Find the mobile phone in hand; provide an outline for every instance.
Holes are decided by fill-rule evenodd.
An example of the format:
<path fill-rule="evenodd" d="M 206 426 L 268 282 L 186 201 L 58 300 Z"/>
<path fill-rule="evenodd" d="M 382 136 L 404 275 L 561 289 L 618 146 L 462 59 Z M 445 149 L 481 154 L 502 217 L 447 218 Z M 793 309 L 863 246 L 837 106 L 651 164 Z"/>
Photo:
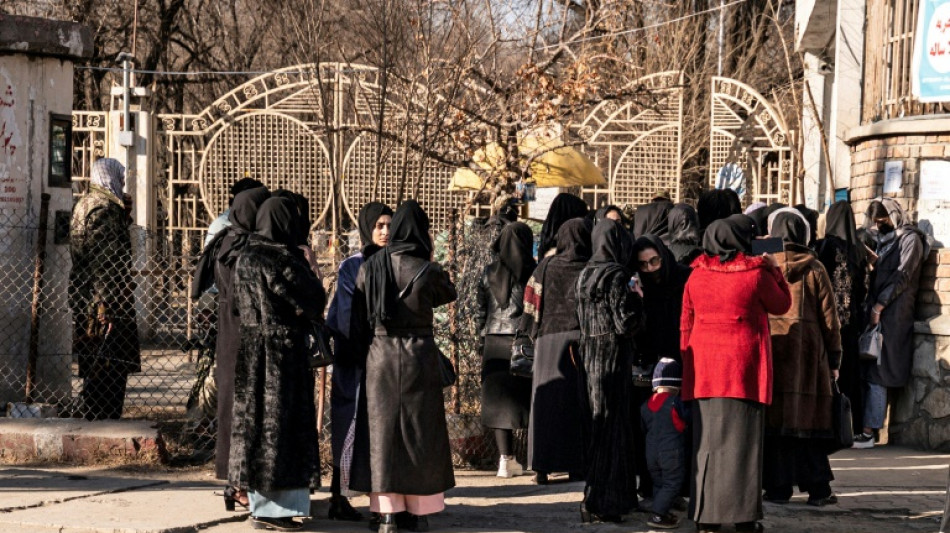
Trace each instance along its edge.
<path fill-rule="evenodd" d="M 767 238 L 763 239 L 757 239 L 752 241 L 751 246 L 752 255 L 760 255 L 768 253 L 769 254 L 779 253 L 784 251 L 784 244 L 782 238 Z"/>

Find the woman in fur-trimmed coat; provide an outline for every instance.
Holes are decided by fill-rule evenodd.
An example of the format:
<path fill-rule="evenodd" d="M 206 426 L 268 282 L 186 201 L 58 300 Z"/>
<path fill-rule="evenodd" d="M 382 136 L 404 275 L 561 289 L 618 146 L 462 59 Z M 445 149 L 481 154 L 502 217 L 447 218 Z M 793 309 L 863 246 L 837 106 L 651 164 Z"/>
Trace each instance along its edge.
<path fill-rule="evenodd" d="M 257 527 L 279 527 L 295 529 L 301 526 L 290 517 L 309 515 L 309 489 L 314 478 L 319 479 L 319 460 L 314 401 L 314 382 L 304 335 L 321 319 L 326 300 L 325 291 L 296 245 L 296 206 L 286 198 L 271 198 L 264 202 L 257 213 L 256 231 L 235 265 L 236 306 L 241 318 L 241 337 L 235 373 L 234 408 L 228 480 L 232 486 L 248 489 L 251 513 Z"/>

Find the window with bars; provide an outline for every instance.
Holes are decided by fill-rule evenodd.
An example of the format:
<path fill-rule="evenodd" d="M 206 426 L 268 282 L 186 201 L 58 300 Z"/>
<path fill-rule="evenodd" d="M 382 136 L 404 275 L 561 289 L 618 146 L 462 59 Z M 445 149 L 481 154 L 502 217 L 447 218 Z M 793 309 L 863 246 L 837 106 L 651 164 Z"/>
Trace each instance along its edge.
<path fill-rule="evenodd" d="M 868 0 L 866 9 L 865 54 L 864 68 L 865 73 L 862 120 L 865 123 L 910 116 L 943 113 L 950 111 L 946 104 L 922 104 L 911 96 L 911 67 L 918 12 L 920 0 Z"/>

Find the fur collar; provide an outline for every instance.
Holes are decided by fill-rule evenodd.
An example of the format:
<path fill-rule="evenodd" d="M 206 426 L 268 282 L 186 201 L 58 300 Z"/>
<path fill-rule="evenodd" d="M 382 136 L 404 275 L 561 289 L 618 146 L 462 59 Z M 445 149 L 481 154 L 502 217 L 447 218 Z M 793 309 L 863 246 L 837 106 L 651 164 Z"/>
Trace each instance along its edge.
<path fill-rule="evenodd" d="M 722 263 L 718 256 L 710 256 L 706 254 L 699 255 L 691 264 L 692 268 L 721 272 L 736 272 L 749 271 L 767 267 L 765 260 L 761 257 L 744 255 L 740 251 L 733 260 Z"/>

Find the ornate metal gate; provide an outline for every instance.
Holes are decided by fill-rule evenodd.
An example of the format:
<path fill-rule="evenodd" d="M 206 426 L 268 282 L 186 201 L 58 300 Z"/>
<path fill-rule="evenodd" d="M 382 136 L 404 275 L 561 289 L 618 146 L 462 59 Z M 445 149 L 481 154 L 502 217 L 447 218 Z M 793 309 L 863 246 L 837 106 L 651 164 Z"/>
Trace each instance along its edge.
<path fill-rule="evenodd" d="M 173 114 L 160 116 L 159 141 L 163 147 L 157 154 L 160 161 L 159 180 L 164 190 L 163 208 L 168 230 L 183 237 L 182 243 L 198 243 L 211 219 L 227 208 L 230 185 L 244 177 L 255 177 L 272 189 L 285 188 L 305 195 L 310 200 L 313 243 L 317 251 L 335 253 L 341 229 L 353 225 L 359 206 L 372 199 L 395 204 L 401 184 L 409 174 L 415 181 L 401 192 L 419 200 L 428 210 L 436 226 L 444 225 L 451 208 L 461 205 L 464 198 L 446 191 L 453 169 L 407 152 L 397 144 L 375 134 L 381 116 L 384 131 L 390 134 L 414 107 L 404 99 L 406 91 L 383 93 L 380 73 L 375 67 L 335 63 L 299 65 L 262 75 L 232 90 L 197 115 Z M 418 170 L 407 174 L 406 165 Z"/>
<path fill-rule="evenodd" d="M 576 129 L 577 134 L 586 141 L 586 151 L 608 177 L 608 202 L 620 206 L 628 204 L 635 206 L 648 203 L 658 189 L 668 189 L 674 201 L 679 201 L 680 195 L 683 106 L 683 73 L 679 71 L 666 71 L 642 77 L 631 83 L 629 87 L 640 87 L 648 100 L 642 98 L 625 101 L 608 100 L 599 104 Z"/>
<path fill-rule="evenodd" d="M 787 127 L 781 116 L 767 100 L 750 86 L 728 78 L 714 77 L 712 81 L 711 126 L 709 176 L 709 184 L 711 188 L 728 186 L 739 191 L 744 204 L 756 202 L 795 204 L 798 197 L 795 185 L 796 161 L 791 141 L 794 132 Z"/>

